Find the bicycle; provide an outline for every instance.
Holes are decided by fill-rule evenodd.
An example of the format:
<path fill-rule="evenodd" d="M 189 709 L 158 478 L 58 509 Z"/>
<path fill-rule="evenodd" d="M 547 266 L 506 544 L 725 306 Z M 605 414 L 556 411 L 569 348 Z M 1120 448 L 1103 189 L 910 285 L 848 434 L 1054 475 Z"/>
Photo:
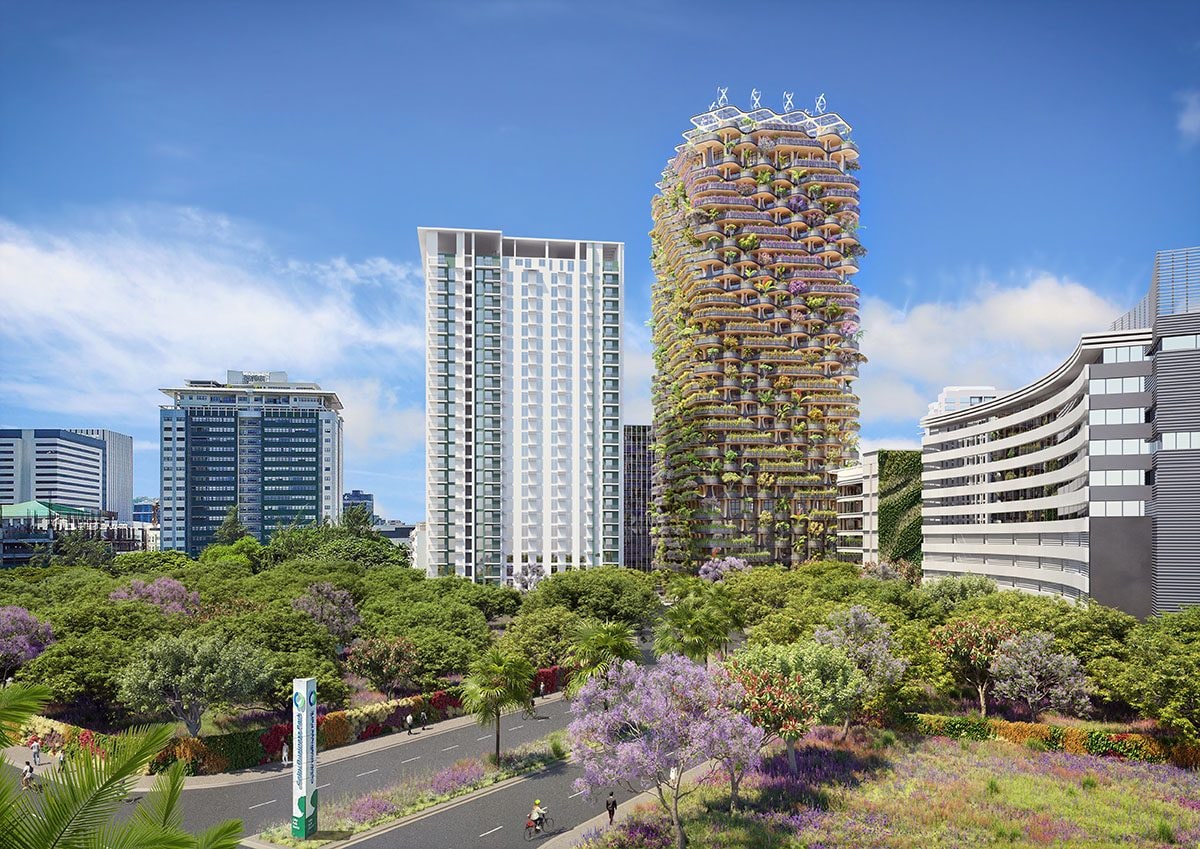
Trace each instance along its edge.
<path fill-rule="evenodd" d="M 527 819 L 525 831 L 525 840 L 533 840 L 538 834 L 547 835 L 554 829 L 554 818 L 547 816 L 543 818 L 540 833 L 537 829 L 536 825 L 533 820 Z"/>
<path fill-rule="evenodd" d="M 43 788 L 40 781 L 37 780 L 36 777 L 31 777 L 27 779 L 22 779 L 21 786 L 23 791 L 26 790 L 33 790 L 39 793 L 43 792 Z"/>

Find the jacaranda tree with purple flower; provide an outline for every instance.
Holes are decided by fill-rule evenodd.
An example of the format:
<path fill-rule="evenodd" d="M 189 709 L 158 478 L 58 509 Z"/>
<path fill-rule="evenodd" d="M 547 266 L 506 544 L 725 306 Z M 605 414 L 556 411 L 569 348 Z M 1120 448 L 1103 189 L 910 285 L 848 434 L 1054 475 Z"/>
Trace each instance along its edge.
<path fill-rule="evenodd" d="M 305 594 L 292 601 L 293 608 L 311 617 L 316 623 L 325 627 L 341 646 L 346 644 L 361 621 L 358 610 L 351 593 L 328 582 L 319 582 L 309 586 Z"/>
<path fill-rule="evenodd" d="M 165 614 L 193 615 L 199 611 L 200 598 L 198 592 L 189 592 L 184 584 L 177 580 L 166 576 L 161 576 L 148 583 L 136 578 L 131 580 L 129 587 L 116 590 L 109 594 L 110 600 L 133 600 L 140 601 L 156 606 Z"/>
<path fill-rule="evenodd" d="M 745 571 L 749 569 L 749 565 L 746 560 L 731 556 L 721 558 L 712 558 L 702 564 L 698 571 L 698 577 L 706 581 L 715 582 L 724 580 L 729 573 L 736 571 Z"/>
<path fill-rule="evenodd" d="M 1053 710 L 1078 715 L 1086 713 L 1090 705 L 1087 693 L 1086 676 L 1079 660 L 1074 655 L 1055 652 L 1052 647 L 1054 635 L 1044 632 L 1028 632 L 1014 635 L 1000 643 L 990 668 L 996 695 L 1018 702 L 1026 706 L 1035 722 L 1045 710 Z"/>
<path fill-rule="evenodd" d="M 860 604 L 837 611 L 828 616 L 828 625 L 815 629 L 814 638 L 817 642 L 840 648 L 863 675 L 863 683 L 844 722 L 843 737 L 847 734 L 851 721 L 867 710 L 881 707 L 889 694 L 894 691 L 908 666 L 908 661 L 896 656 L 890 627 Z"/>
<path fill-rule="evenodd" d="M 17 606 L 0 606 L 0 681 L 4 680 L 19 667 L 40 655 L 53 640 L 51 624 L 40 620 L 23 607 Z"/>
<path fill-rule="evenodd" d="M 592 678 L 581 690 L 572 704 L 573 720 L 569 728 L 574 755 L 583 766 L 584 774 L 574 785 L 586 795 L 618 784 L 633 794 L 652 790 L 674 825 L 677 849 L 686 848 L 687 840 L 679 815 L 679 801 L 694 792 L 696 787 L 684 788 L 683 773 L 688 768 L 714 759 L 731 771 L 731 797 L 736 795 L 736 783 L 747 769 L 756 765 L 763 734 L 737 708 L 743 696 L 742 689 L 723 674 L 712 675 L 703 665 L 678 655 L 665 655 L 654 667 L 642 667 L 629 660 L 611 667 L 606 674 Z"/>

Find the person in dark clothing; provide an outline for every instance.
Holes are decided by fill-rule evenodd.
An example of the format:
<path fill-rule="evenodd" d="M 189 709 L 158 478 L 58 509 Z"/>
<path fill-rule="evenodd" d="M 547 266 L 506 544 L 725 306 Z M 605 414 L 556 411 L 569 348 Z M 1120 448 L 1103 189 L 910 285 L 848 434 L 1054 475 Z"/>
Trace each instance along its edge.
<path fill-rule="evenodd" d="M 609 824 L 612 825 L 617 807 L 617 803 L 614 792 L 610 792 L 606 801 L 606 808 L 609 818 Z"/>

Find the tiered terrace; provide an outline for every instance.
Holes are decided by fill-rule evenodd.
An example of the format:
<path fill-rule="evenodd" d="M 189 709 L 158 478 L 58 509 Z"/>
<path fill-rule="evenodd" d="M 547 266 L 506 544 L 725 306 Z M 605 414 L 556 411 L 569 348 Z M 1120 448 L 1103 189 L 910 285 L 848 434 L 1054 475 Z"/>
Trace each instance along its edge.
<path fill-rule="evenodd" d="M 654 422 L 659 449 L 654 486 L 655 565 L 685 569 L 712 553 L 740 555 L 755 562 L 792 563 L 833 551 L 834 471 L 853 451 L 858 431 L 858 399 L 850 390 L 859 362 L 859 290 L 850 281 L 865 251 L 858 241 L 858 147 L 848 138 L 849 126 L 836 114 L 816 116 L 725 107 L 697 117 L 666 169 L 653 202 L 653 263 L 658 277 L 652 300 L 652 330 L 655 348 Z"/>

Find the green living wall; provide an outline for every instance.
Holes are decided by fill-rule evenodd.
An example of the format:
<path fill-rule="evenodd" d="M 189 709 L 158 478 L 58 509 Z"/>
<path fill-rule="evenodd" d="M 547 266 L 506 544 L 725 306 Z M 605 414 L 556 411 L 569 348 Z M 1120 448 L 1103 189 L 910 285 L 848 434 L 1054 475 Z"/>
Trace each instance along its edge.
<path fill-rule="evenodd" d="M 921 452 L 913 450 L 880 450 L 878 454 L 879 474 L 879 534 L 881 559 L 894 563 L 902 559 L 919 566 L 922 560 L 921 505 Z"/>

